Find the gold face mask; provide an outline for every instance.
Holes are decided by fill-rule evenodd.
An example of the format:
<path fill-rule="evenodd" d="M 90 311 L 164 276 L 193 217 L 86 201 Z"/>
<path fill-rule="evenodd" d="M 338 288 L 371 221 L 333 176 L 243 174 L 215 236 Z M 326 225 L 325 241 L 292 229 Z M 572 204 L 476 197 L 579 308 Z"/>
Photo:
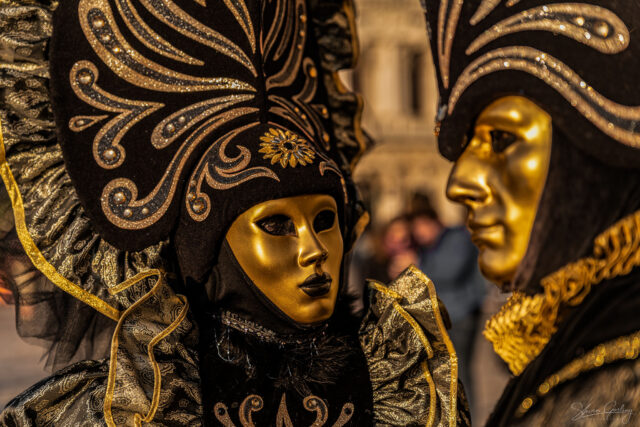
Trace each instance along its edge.
<path fill-rule="evenodd" d="M 455 163 L 449 178 L 446 195 L 452 200 L 462 204 L 468 209 L 467 225 L 471 232 L 473 242 L 479 247 L 479 263 L 482 273 L 490 280 L 503 287 L 512 280 L 518 267 L 526 253 L 539 202 L 546 180 L 550 158 L 552 137 L 552 119 L 546 112 L 526 98 L 519 96 L 509 96 L 498 99 L 483 110 L 475 123 L 472 138 L 462 155 Z"/>
<path fill-rule="evenodd" d="M 327 320 L 333 313 L 339 288 L 341 267 L 343 259 L 343 241 L 339 225 L 336 202 L 333 197 L 326 195 L 306 195 L 267 201 L 254 206 L 239 216 L 232 224 L 226 235 L 227 242 L 241 267 L 256 286 L 272 303 L 293 320 L 302 324 L 311 324 Z"/>

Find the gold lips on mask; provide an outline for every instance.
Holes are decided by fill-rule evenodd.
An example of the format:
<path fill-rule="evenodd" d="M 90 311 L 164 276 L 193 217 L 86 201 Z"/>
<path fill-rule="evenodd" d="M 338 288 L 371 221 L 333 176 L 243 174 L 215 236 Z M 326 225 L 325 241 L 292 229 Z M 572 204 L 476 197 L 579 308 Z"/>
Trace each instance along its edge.
<path fill-rule="evenodd" d="M 343 242 L 338 220 L 337 207 L 334 198 L 328 195 L 304 195 L 267 201 L 256 205 L 246 211 L 235 220 L 227 232 L 226 239 L 240 266 L 256 286 L 273 304 L 294 321 L 303 324 L 310 324 L 326 320 L 333 314 L 339 287 L 340 273 L 343 257 Z"/>
<path fill-rule="evenodd" d="M 480 250 L 479 263 L 482 273 L 489 279 L 502 287 L 512 280 L 527 250 L 539 202 L 546 180 L 550 159 L 552 136 L 552 121 L 550 116 L 533 102 L 521 96 L 507 96 L 494 101 L 481 112 L 474 125 L 472 138 L 460 157 L 455 163 L 449 178 L 446 195 L 452 200 L 462 204 L 468 209 L 467 222 L 474 242 Z"/>

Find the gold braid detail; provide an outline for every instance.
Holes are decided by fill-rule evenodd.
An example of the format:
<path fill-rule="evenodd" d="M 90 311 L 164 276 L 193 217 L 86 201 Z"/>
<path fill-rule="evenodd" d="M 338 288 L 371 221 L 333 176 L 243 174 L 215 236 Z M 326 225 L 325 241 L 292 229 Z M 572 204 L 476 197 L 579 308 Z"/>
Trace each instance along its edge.
<path fill-rule="evenodd" d="M 513 374 L 520 375 L 529 363 L 541 352 L 557 329 L 568 309 L 578 306 L 590 292 L 592 286 L 609 279 L 627 274 L 635 267 L 640 266 L 640 210 L 618 221 L 594 240 L 593 255 L 579 260 L 564 267 L 541 280 L 543 293 L 530 296 L 520 292 L 515 292 L 497 314 L 487 322 L 484 332 L 485 337 L 492 343 L 495 351 L 508 365 Z"/>
<path fill-rule="evenodd" d="M 535 404 L 539 397 L 543 397 L 558 385 L 575 378 L 582 373 L 588 371 L 599 368 L 604 365 L 616 362 L 622 360 L 636 360 L 640 355 L 640 330 L 630 335 L 617 338 L 606 343 L 599 345 L 584 355 L 573 360 L 551 376 L 547 377 L 543 383 L 539 386 L 535 394 L 529 396 L 522 401 L 516 412 L 516 417 L 521 417 Z"/>

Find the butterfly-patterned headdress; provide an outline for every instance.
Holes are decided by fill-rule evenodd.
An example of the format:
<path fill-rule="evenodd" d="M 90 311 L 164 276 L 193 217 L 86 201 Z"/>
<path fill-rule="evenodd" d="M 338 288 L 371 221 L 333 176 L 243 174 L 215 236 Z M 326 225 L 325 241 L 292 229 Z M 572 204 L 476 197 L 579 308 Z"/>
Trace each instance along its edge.
<path fill-rule="evenodd" d="M 454 161 L 465 147 L 465 135 L 471 123 L 483 108 L 498 97 L 511 94 L 519 94 L 530 98 L 551 114 L 554 124 L 582 149 L 615 166 L 636 166 L 640 164 L 640 91 L 637 84 L 637 73 L 640 68 L 640 39 L 632 33 L 640 24 L 640 5 L 635 1 L 617 0 L 605 2 L 582 1 L 568 2 L 545 0 L 423 0 L 438 77 L 440 102 L 437 119 L 441 154 Z"/>
<path fill-rule="evenodd" d="M 357 125 L 360 101 L 341 87 L 334 72 L 353 63 L 353 46 L 330 46 L 332 31 L 344 31 L 344 22 L 333 22 L 322 14 L 335 13 L 336 2 L 295 0 L 79 0 L 62 2 L 55 13 L 51 53 L 53 103 L 60 141 L 69 173 L 88 214 L 106 240 L 123 249 L 139 250 L 170 236 L 178 223 L 183 246 L 202 246 L 204 241 L 220 241 L 220 234 L 240 213 L 261 201 L 300 194 L 331 193 L 346 205 L 353 204 L 354 191 L 349 184 L 351 169 L 368 143 Z M 351 19 L 345 3 L 343 13 L 333 19 Z"/>

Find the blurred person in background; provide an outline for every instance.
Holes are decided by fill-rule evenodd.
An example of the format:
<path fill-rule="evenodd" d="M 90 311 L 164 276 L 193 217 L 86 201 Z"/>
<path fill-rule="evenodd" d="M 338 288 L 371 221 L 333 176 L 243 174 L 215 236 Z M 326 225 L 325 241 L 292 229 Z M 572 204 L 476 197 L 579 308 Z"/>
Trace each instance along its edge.
<path fill-rule="evenodd" d="M 394 279 L 404 270 L 412 264 L 417 265 L 418 261 L 418 255 L 412 237 L 410 220 L 406 214 L 401 214 L 382 226 L 367 229 L 353 251 L 349 271 L 349 294 L 352 299 L 351 307 L 354 313 L 362 313 L 368 306 L 368 292 L 366 288 L 366 280 L 373 280 L 383 283 L 387 283 Z"/>
<path fill-rule="evenodd" d="M 478 251 L 471 241 L 470 236 L 465 227 L 445 227 L 441 221 L 428 196 L 424 194 L 415 194 L 411 200 L 409 212 L 412 239 L 417 252 L 417 265 L 434 283 L 439 297 L 447 308 L 453 326 L 449 333 L 457 353 L 459 362 L 459 376 L 465 387 L 469 401 L 473 404 L 473 388 L 471 374 L 471 362 L 473 355 L 474 343 L 481 316 L 481 309 L 486 293 L 486 282 L 480 272 L 478 265 Z"/>

